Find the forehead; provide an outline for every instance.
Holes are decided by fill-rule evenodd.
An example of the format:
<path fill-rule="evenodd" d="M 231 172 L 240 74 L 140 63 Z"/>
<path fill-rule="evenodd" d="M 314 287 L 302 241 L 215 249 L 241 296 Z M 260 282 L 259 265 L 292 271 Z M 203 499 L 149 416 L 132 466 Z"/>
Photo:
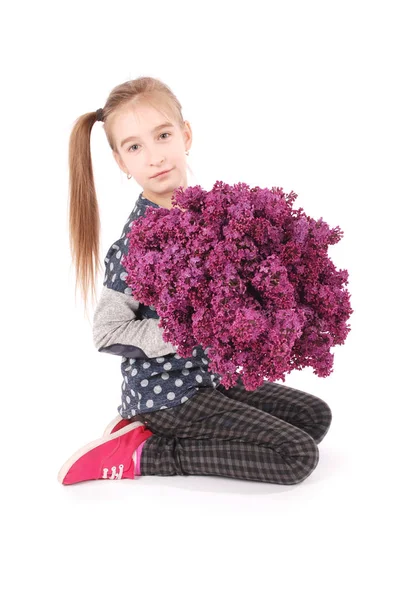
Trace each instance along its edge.
<path fill-rule="evenodd" d="M 148 104 L 137 104 L 136 106 L 129 105 L 120 110 L 115 117 L 113 125 L 115 139 L 119 148 L 121 148 L 129 142 L 145 139 L 148 135 L 150 137 L 157 133 L 165 127 L 175 128 L 175 121 L 169 111 L 163 106 L 160 110 Z"/>
<path fill-rule="evenodd" d="M 117 140 L 121 140 L 128 136 L 141 138 L 139 137 L 153 134 L 157 129 L 163 126 L 175 127 L 175 122 L 172 115 L 163 107 L 163 112 L 147 104 L 145 105 L 127 106 L 116 114 L 113 125 Z"/>

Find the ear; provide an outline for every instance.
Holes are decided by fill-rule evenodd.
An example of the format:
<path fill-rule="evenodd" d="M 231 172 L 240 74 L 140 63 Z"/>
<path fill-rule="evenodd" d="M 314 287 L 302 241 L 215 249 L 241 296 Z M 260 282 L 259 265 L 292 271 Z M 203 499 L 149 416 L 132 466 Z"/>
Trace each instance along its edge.
<path fill-rule="evenodd" d="M 117 152 L 113 151 L 113 155 L 120 169 L 125 173 L 127 172 L 127 169 L 119 154 Z"/>
<path fill-rule="evenodd" d="M 192 143 L 192 130 L 189 121 L 185 120 L 184 122 L 185 126 L 184 133 L 185 145 L 189 144 L 187 148 L 188 151 L 191 147 Z"/>

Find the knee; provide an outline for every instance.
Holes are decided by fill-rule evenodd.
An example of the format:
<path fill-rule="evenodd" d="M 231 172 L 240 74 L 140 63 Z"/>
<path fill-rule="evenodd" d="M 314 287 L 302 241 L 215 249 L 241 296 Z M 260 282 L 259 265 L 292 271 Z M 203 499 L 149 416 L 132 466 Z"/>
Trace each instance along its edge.
<path fill-rule="evenodd" d="M 331 425 L 332 419 L 332 412 L 328 404 L 321 400 L 321 408 L 319 422 L 317 423 L 316 438 L 315 440 L 317 444 L 321 442 L 327 433 Z"/>
<path fill-rule="evenodd" d="M 287 457 L 288 463 L 290 465 L 291 469 L 289 476 L 288 485 L 297 484 L 302 482 L 310 476 L 317 466 L 319 461 L 319 449 L 314 439 L 309 435 L 305 433 L 301 441 L 298 442 L 293 445 Z"/>
<path fill-rule="evenodd" d="M 331 409 L 327 403 L 323 400 L 320 399 L 321 406 L 322 420 L 327 426 L 328 427 L 330 426 L 332 419 L 332 413 Z"/>

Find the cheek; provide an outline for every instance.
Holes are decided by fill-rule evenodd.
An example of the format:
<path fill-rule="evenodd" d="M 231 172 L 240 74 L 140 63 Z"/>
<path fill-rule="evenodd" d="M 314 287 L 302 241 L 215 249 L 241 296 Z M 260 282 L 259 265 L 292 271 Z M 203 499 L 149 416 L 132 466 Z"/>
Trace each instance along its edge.
<path fill-rule="evenodd" d="M 185 149 L 183 149 L 180 147 L 177 149 L 175 149 L 174 153 L 169 154 L 172 163 L 176 165 L 177 166 L 182 165 L 180 166 L 185 166 L 187 157 L 185 153 Z"/>

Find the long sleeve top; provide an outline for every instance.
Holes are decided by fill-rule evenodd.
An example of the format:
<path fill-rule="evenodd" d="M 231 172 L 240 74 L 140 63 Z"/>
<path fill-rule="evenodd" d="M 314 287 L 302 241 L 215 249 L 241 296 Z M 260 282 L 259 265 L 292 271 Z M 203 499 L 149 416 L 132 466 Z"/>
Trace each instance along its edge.
<path fill-rule="evenodd" d="M 132 294 L 132 290 L 125 282 L 127 273 L 121 263 L 122 256 L 128 253 L 129 240 L 126 236 L 134 220 L 146 214 L 146 208 L 150 206 L 161 208 L 157 204 L 150 201 L 141 192 L 124 226 L 121 237 L 109 248 L 104 261 L 105 267 L 105 275 L 100 299 L 94 313 L 93 324 L 93 342 L 98 351 L 121 356 L 121 371 L 123 378 L 121 389 L 121 403 L 118 407 L 119 414 L 126 419 L 141 413 L 169 408 L 185 402 L 204 387 L 217 387 L 222 376 L 208 372 L 207 352 L 200 345 L 193 348 L 191 358 L 181 358 L 177 352 L 177 347 L 163 340 L 163 330 L 159 325 L 160 319 L 154 306 L 147 306 L 135 300 Z"/>

